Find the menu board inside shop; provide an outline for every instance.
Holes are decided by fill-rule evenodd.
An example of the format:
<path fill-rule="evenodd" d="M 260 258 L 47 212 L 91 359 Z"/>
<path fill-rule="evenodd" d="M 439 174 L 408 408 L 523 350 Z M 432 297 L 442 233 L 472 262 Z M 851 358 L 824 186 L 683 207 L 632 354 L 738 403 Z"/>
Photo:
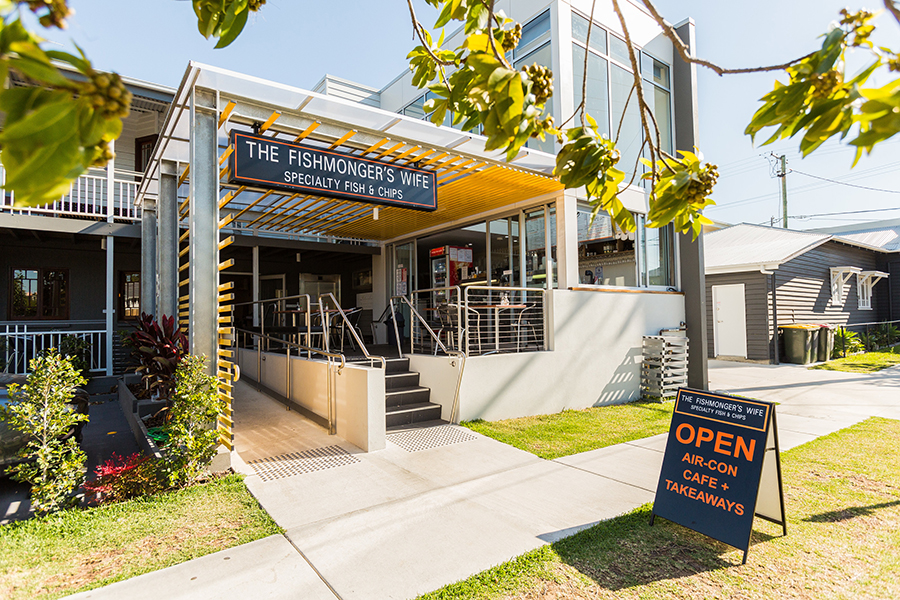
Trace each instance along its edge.
<path fill-rule="evenodd" d="M 231 183 L 303 193 L 375 204 L 395 206 L 425 211 L 437 210 L 436 180 L 434 172 L 405 165 L 380 161 L 321 148 L 287 142 L 248 133 L 233 131 L 231 135 L 232 152 L 229 158 Z"/>

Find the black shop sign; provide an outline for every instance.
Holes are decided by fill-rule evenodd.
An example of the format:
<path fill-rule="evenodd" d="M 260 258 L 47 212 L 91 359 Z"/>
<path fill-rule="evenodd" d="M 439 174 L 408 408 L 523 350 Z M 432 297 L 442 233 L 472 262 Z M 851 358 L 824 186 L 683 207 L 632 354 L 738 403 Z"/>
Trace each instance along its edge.
<path fill-rule="evenodd" d="M 746 563 L 754 515 L 781 525 L 786 536 L 780 459 L 774 404 L 765 402 L 683 388 L 678 391 L 651 518 L 662 517 L 745 551 L 742 560 Z"/>
<path fill-rule="evenodd" d="M 252 134 L 233 131 L 231 135 L 230 182 L 249 186 L 279 189 L 292 192 L 428 211 L 436 211 L 437 203 L 435 174 L 431 171 L 354 156 L 334 151 L 281 141 Z"/>

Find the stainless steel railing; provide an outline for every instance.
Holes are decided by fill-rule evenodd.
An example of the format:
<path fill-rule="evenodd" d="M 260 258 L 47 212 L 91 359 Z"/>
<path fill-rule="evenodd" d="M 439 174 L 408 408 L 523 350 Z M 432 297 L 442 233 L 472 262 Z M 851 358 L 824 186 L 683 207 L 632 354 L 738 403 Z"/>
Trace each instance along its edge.
<path fill-rule="evenodd" d="M 384 357 L 370 354 L 360 336 L 342 308 L 333 293 L 329 292 L 319 296 L 319 309 L 325 333 L 325 349 L 329 350 L 330 325 L 330 318 L 326 312 L 324 299 L 330 300 L 334 306 L 337 313 L 340 316 L 343 327 L 349 330 L 356 343 L 362 351 L 365 358 L 370 361 L 370 365 L 376 361 L 380 361 L 383 370 L 386 365 Z"/>
<path fill-rule="evenodd" d="M 411 319 L 414 317 L 425 329 L 430 335 L 435 345 L 435 352 L 439 349 L 449 356 L 458 358 L 460 364 L 454 396 L 451 408 L 450 421 L 455 424 L 458 421 L 459 395 L 466 359 L 466 353 L 461 351 L 449 349 L 446 346 L 406 296 L 393 296 L 390 301 L 391 314 L 400 358 L 404 358 L 400 339 L 401 340 L 397 326 L 397 320 L 394 308 L 394 301 L 397 300 L 406 304 L 409 308 Z"/>
<path fill-rule="evenodd" d="M 326 367 L 326 398 L 328 431 L 330 435 L 336 434 L 336 383 L 334 379 L 346 365 L 346 359 L 342 354 L 329 352 L 325 350 L 314 348 L 285 340 L 265 335 L 261 333 L 243 329 L 235 328 L 236 333 L 243 334 L 245 338 L 243 346 L 238 345 L 239 351 L 241 347 L 247 348 L 246 339 L 247 335 L 258 338 L 255 344 L 257 352 L 257 370 L 256 374 L 257 390 L 262 386 L 262 353 L 263 341 L 273 341 L 286 347 L 286 375 L 286 399 L 291 400 L 291 349 L 296 348 L 298 353 L 305 352 L 325 357 Z M 240 362 L 238 353 L 238 367 L 240 370 Z M 339 366 L 335 367 L 336 361 L 340 361 Z"/>

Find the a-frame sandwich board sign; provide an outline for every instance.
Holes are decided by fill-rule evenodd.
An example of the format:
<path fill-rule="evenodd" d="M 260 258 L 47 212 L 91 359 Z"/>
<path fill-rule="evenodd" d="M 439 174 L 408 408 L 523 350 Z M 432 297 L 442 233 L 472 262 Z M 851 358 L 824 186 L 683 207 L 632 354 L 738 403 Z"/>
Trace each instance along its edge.
<path fill-rule="evenodd" d="M 780 457 L 774 403 L 690 389 L 680 388 L 677 395 L 650 523 L 658 516 L 662 517 L 744 551 L 743 562 L 747 560 L 754 515 L 779 524 L 787 536 Z"/>

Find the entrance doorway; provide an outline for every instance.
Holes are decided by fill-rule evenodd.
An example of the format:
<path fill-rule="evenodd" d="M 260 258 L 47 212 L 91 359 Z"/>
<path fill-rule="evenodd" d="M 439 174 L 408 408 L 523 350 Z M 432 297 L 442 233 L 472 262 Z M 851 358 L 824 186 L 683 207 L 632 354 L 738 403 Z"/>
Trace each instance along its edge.
<path fill-rule="evenodd" d="M 714 350 L 716 356 L 733 356 L 747 358 L 745 291 L 745 284 L 733 284 L 712 286 L 712 296 L 714 308 Z"/>

